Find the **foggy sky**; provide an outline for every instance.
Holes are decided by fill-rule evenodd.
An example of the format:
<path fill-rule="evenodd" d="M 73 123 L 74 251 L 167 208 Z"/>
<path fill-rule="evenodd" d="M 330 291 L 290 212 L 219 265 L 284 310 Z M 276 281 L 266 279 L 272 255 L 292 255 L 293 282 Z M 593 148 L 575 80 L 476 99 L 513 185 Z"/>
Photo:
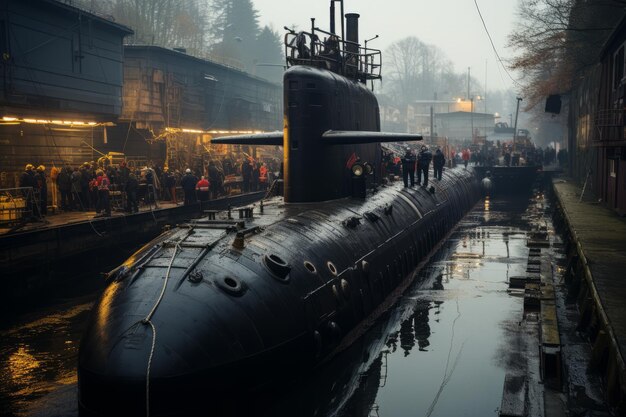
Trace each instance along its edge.
<path fill-rule="evenodd" d="M 383 49 L 383 80 L 385 75 L 384 58 L 384 48 L 394 42 L 410 36 L 415 36 L 423 42 L 439 47 L 454 64 L 454 71 L 466 74 L 469 66 L 472 77 L 487 85 L 488 90 L 518 89 L 498 63 L 473 0 L 344 0 L 344 13 L 360 13 L 359 30 L 360 41 L 371 38 L 378 34 L 379 38 L 368 43 L 370 47 Z M 316 26 L 325 29 L 329 29 L 329 16 L 330 0 L 253 0 L 254 6 L 259 12 L 259 21 L 261 25 L 270 25 L 284 35 L 283 25 L 309 31 L 311 26 L 310 17 L 316 18 Z M 514 54 L 504 46 L 516 20 L 517 0 L 476 0 L 498 53 L 504 62 Z M 339 2 L 334 5 L 339 16 Z M 338 21 L 337 28 L 341 27 Z"/>

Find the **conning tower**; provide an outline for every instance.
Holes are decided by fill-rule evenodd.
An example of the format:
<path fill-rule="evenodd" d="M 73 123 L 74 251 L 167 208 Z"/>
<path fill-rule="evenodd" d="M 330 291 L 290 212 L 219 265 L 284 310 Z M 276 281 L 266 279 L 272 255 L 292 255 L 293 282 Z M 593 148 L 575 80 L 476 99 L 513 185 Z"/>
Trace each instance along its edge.
<path fill-rule="evenodd" d="M 285 36 L 286 62 L 288 68 L 284 75 L 284 131 L 256 135 L 234 136 L 215 139 L 213 143 L 240 144 L 270 144 L 283 146 L 284 196 L 287 203 L 327 201 L 350 196 L 353 188 L 353 174 L 351 169 L 356 161 L 367 167 L 366 173 L 380 180 L 381 152 L 380 142 L 415 141 L 422 139 L 421 135 L 380 132 L 380 123 L 378 102 L 372 91 L 367 88 L 367 81 L 381 79 L 381 50 L 360 47 L 358 29 L 359 14 L 346 13 L 346 40 L 334 34 L 334 1 L 331 1 L 331 31 L 327 32 L 315 26 L 315 19 L 311 19 L 312 23 L 310 32 L 296 32 L 287 28 L 288 32 Z"/>

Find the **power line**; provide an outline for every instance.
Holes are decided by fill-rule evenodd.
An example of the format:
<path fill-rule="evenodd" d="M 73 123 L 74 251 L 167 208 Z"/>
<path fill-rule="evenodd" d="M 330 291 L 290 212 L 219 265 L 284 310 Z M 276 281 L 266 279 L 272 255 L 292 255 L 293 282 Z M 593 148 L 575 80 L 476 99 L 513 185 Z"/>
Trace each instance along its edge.
<path fill-rule="evenodd" d="M 507 69 L 498 53 L 491 36 L 489 32 L 483 17 L 477 2 L 477 0 L 474 0 L 475 5 L 482 23 L 490 42 L 497 59 L 506 73 L 513 82 L 520 88 L 522 88 L 522 85 L 514 79 Z"/>

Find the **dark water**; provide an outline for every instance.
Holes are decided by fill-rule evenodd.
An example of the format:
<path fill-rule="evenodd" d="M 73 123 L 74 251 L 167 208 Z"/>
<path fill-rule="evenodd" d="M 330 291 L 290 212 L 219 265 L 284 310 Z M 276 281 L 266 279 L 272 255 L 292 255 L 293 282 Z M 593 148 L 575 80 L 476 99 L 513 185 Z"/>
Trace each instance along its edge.
<path fill-rule="evenodd" d="M 28 313 L 18 313 L 13 316 L 4 316 L 0 322 L 0 416 L 77 416 L 76 397 L 76 386 L 77 378 L 76 369 L 79 343 L 90 309 L 104 287 L 104 280 L 101 273 L 110 270 L 121 263 L 138 248 L 123 245 L 114 253 L 100 257 L 96 262 L 84 262 L 92 268 L 79 267 L 75 268 L 75 276 L 71 278 L 72 285 L 64 290 L 51 292 L 47 299 L 38 301 L 32 305 L 15 307 L 16 311 L 31 311 Z"/>
<path fill-rule="evenodd" d="M 270 387 L 255 398 L 247 397 L 256 415 L 325 416 L 479 416 L 498 415 L 505 373 L 515 366 L 515 330 L 522 313 L 522 298 L 512 296 L 508 290 L 508 277 L 525 273 L 527 259 L 526 234 L 538 220 L 529 214 L 529 209 L 543 201 L 543 195 L 512 200 L 482 201 L 465 218 L 417 277 L 415 283 L 392 309 L 383 315 L 355 345 L 318 370 L 282 386 Z M 95 290 L 15 319 L 12 324 L 0 328 L 0 416 L 76 416 L 76 364 L 79 339 L 90 307 L 101 290 Z"/>

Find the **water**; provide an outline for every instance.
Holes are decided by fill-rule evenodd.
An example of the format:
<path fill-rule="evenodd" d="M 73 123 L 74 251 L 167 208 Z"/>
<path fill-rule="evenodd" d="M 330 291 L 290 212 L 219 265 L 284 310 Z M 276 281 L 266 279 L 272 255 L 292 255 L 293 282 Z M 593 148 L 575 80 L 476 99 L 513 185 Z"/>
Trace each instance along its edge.
<path fill-rule="evenodd" d="M 511 295 L 508 290 L 508 277 L 525 274 L 528 255 L 525 236 L 534 221 L 525 213 L 533 201 L 523 198 L 516 201 L 482 201 L 464 219 L 423 270 L 418 273 L 415 283 L 398 303 L 365 335 L 364 340 L 320 371 L 321 376 L 303 377 L 297 387 L 284 395 L 287 399 L 264 414 L 269 416 L 284 415 L 335 416 L 497 416 L 502 397 L 504 379 L 507 372 L 519 371 L 523 364 L 518 355 L 525 350 L 517 328 L 523 314 L 523 298 Z M 306 398 L 316 392 L 316 400 L 312 402 Z"/>
<path fill-rule="evenodd" d="M 269 387 L 264 392 L 249 396 L 247 412 L 252 408 L 256 415 L 341 416 L 481 416 L 498 415 L 505 374 L 517 366 L 520 348 L 516 329 L 522 317 L 523 299 L 509 294 L 507 281 L 510 276 L 525 274 L 527 260 L 526 233 L 536 220 L 526 212 L 538 201 L 522 198 L 515 201 L 482 201 L 469 213 L 417 277 L 414 284 L 394 307 L 380 318 L 356 344 L 320 369 L 281 386 Z M 99 289 L 19 318 L 0 330 L 0 416 L 76 416 L 76 364 L 79 340 L 91 305 L 99 293 Z"/>

